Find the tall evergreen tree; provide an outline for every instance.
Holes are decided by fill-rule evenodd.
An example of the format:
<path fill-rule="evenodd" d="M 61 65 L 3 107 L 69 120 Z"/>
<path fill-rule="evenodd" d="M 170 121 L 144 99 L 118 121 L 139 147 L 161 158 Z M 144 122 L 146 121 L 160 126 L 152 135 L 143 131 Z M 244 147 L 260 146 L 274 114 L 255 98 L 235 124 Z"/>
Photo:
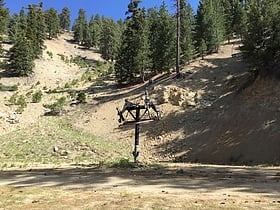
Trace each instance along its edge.
<path fill-rule="evenodd" d="M 20 11 L 19 18 L 19 30 L 22 35 L 22 36 L 26 36 L 27 26 L 27 17 L 26 17 L 24 8 L 22 7 Z"/>
<path fill-rule="evenodd" d="M 51 8 L 45 11 L 45 20 L 46 30 L 49 39 L 56 38 L 58 38 L 57 37 L 59 33 L 59 26 L 60 28 L 59 21 L 59 17 L 57 11 L 53 8 Z"/>
<path fill-rule="evenodd" d="M 176 40 L 175 38 L 176 24 L 173 18 L 169 14 L 165 3 L 163 2 L 158 12 L 156 9 L 149 10 L 149 22 L 150 30 L 149 28 L 150 33 L 149 37 L 152 65 L 152 69 L 154 73 L 161 72 L 169 72 L 171 68 L 175 66 L 175 44 Z"/>
<path fill-rule="evenodd" d="M 93 42 L 95 47 L 98 48 L 99 48 L 99 44 L 101 31 L 102 23 L 102 17 L 101 19 L 100 15 L 96 14 L 93 18 L 92 16 L 92 27 L 94 32 L 93 35 Z"/>
<path fill-rule="evenodd" d="M 280 12 L 280 1 L 271 0 L 261 1 L 255 0 L 251 0 L 246 2 L 247 17 L 247 26 L 243 42 L 243 52 L 244 56 L 249 62 L 255 66 L 257 70 L 268 70 L 271 72 L 276 73 L 280 75 L 279 69 L 280 63 L 280 20 L 279 16 Z"/>
<path fill-rule="evenodd" d="M 19 15 L 17 14 L 13 14 L 10 18 L 8 25 L 8 35 L 11 42 L 12 40 L 12 43 L 16 43 L 14 42 L 18 39 L 19 31 Z"/>
<path fill-rule="evenodd" d="M 26 36 L 27 24 L 26 18 L 24 10 L 24 8 L 22 8 L 19 15 L 17 14 L 13 14 L 10 18 L 10 20 L 8 26 L 8 33 L 10 41 L 14 44 L 20 37 L 24 37 Z"/>
<path fill-rule="evenodd" d="M 45 48 L 44 42 L 46 38 L 46 29 L 44 17 L 43 8 L 43 2 L 39 3 L 36 13 L 36 32 L 35 49 L 35 56 L 36 58 L 40 57 L 43 53 L 43 51 Z"/>
<path fill-rule="evenodd" d="M 102 22 L 102 26 L 100 38 L 100 52 L 103 58 L 108 61 L 110 60 L 113 61 L 115 57 L 116 51 L 117 40 L 116 39 L 116 27 L 117 27 L 113 20 L 109 18 L 104 18 Z"/>
<path fill-rule="evenodd" d="M 181 10 L 180 14 L 181 24 L 181 34 L 180 38 L 181 54 L 181 64 L 183 65 L 190 62 L 190 60 L 192 60 L 194 56 L 193 34 L 194 26 L 195 22 L 192 8 L 190 4 L 186 4 L 185 0 L 181 0 Z"/>
<path fill-rule="evenodd" d="M 7 29 L 7 25 L 9 20 L 9 11 L 8 9 L 4 7 L 5 3 L 4 0 L 0 0 L 0 35 L 5 34 Z"/>
<path fill-rule="evenodd" d="M 224 23 L 224 13 L 221 1 L 217 0 L 200 0 L 199 6 L 198 7 L 196 25 L 196 39 L 198 44 L 203 43 L 202 40 L 205 40 L 205 42 L 207 46 L 207 51 L 210 52 L 214 52 L 218 51 L 219 47 L 224 39 L 225 34 Z"/>
<path fill-rule="evenodd" d="M 150 55 L 149 36 L 149 29 L 148 22 L 146 16 L 146 10 L 143 8 L 142 7 L 139 17 L 140 32 L 141 36 L 139 38 L 140 45 L 139 47 L 140 49 L 137 58 L 140 62 L 140 75 L 143 82 L 145 82 L 146 76 L 150 71 L 151 63 Z"/>
<path fill-rule="evenodd" d="M 70 11 L 68 7 L 64 7 L 62 10 L 62 11 L 59 15 L 59 21 L 61 29 L 65 31 L 69 31 L 70 27 L 70 22 L 71 24 L 70 18 L 71 16 Z"/>
<path fill-rule="evenodd" d="M 32 48 L 32 53 L 34 58 L 37 58 L 41 56 L 44 48 L 45 32 L 45 24 L 42 6 L 42 2 L 38 5 L 29 5 L 29 10 L 27 16 L 27 23 L 26 38 L 30 41 Z"/>
<path fill-rule="evenodd" d="M 88 26 L 87 22 L 86 11 L 83 9 L 79 9 L 78 16 L 74 23 L 72 30 L 73 30 L 74 34 L 74 41 L 78 42 L 79 44 L 83 45 L 88 35 Z"/>
<path fill-rule="evenodd" d="M 2 39 L 3 41 L 2 35 L 6 33 L 8 21 L 9 19 L 9 10 L 5 8 L 4 7 L 5 3 L 4 0 L 0 0 L 0 54 L 1 56 L 3 52 L 2 43 Z"/>
<path fill-rule="evenodd" d="M 90 22 L 86 25 L 85 29 L 84 40 L 84 46 L 88 48 L 90 48 L 94 46 L 94 42 L 93 37 L 94 39 L 94 33 L 92 25 L 91 26 Z"/>
<path fill-rule="evenodd" d="M 245 13 L 243 7 L 243 1 L 241 0 L 223 0 L 222 3 L 224 10 L 225 16 L 224 14 L 225 20 L 225 34 L 228 41 L 232 38 L 234 34 L 242 36 L 243 31 L 244 33 L 245 21 Z"/>
<path fill-rule="evenodd" d="M 120 48 L 117 57 L 116 61 L 115 66 L 116 77 L 119 83 L 127 82 L 130 83 L 137 80 L 137 79 L 143 72 L 145 67 L 143 61 L 147 59 L 147 54 L 143 51 L 146 49 L 143 45 L 143 39 L 145 36 L 145 19 L 143 16 L 143 12 L 138 7 L 140 0 L 131 0 L 130 4 L 128 5 L 128 9 L 127 14 L 129 15 L 126 20 L 126 27 L 122 35 L 122 39 Z"/>
<path fill-rule="evenodd" d="M 31 42 L 24 37 L 19 37 L 14 45 L 10 50 L 10 60 L 9 58 L 10 64 L 10 68 L 15 75 L 20 76 L 28 76 L 33 73 L 34 61 L 31 51 L 32 50 L 31 46 Z"/>

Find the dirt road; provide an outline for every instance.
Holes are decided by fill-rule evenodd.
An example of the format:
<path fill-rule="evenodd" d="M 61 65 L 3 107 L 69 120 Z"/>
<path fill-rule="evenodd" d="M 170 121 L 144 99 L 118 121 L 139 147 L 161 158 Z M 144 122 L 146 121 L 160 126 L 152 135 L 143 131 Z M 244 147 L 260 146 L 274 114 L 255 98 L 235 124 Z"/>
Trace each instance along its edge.
<path fill-rule="evenodd" d="M 265 168 L 257 167 L 225 166 L 205 165 L 173 164 L 154 168 L 144 168 L 146 167 L 124 169 L 92 167 L 84 167 L 48 168 L 24 170 L 9 170 L 1 171 L 0 176 L 0 192 L 1 196 L 6 195 L 9 199 L 9 193 L 12 197 L 23 196 L 22 201 L 16 202 L 10 199 L 8 207 L 4 202 L 0 200 L 0 210 L 2 205 L 5 209 L 13 209 L 9 207 L 21 207 L 25 205 L 30 209 L 50 208 L 56 206 L 52 203 L 59 198 L 64 198 L 55 204 L 59 207 L 68 206 L 70 209 L 75 207 L 79 209 L 113 209 L 116 207 L 123 209 L 184 209 L 188 208 L 209 209 L 213 208 L 244 209 L 248 208 L 261 209 L 280 209 L 280 168 L 276 167 Z M 49 198 L 44 196 L 54 193 L 59 197 L 53 198 Z M 73 202 L 73 198 L 76 204 L 70 205 L 66 201 Z M 40 194 L 36 193 L 40 188 Z"/>

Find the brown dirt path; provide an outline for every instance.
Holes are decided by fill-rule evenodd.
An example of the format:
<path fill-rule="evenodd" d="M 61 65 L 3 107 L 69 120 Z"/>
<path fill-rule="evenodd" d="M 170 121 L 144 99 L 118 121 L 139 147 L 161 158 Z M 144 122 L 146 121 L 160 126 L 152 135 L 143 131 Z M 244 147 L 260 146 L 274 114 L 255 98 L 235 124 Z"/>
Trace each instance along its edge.
<path fill-rule="evenodd" d="M 112 169 L 96 167 L 80 167 L 48 168 L 24 170 L 9 170 L 1 171 L 0 176 L 0 193 L 13 193 L 13 196 L 18 196 L 16 191 L 26 191 L 30 193 L 29 207 L 35 206 L 54 207 L 53 200 L 55 199 L 50 197 L 49 204 L 43 194 L 55 192 L 59 198 L 63 198 L 65 201 L 59 201 L 56 205 L 60 206 L 64 205 L 74 208 L 75 204 L 71 205 L 67 205 L 67 202 L 73 202 L 74 199 L 78 205 L 78 209 L 89 208 L 98 208 L 102 209 L 102 205 L 105 204 L 105 209 L 111 209 L 116 207 L 127 209 L 135 209 L 130 205 L 134 205 L 140 209 L 150 209 L 154 205 L 160 207 L 159 209 L 176 209 L 201 207 L 235 209 L 251 208 L 262 209 L 280 209 L 280 175 L 279 168 L 275 167 L 268 167 L 264 168 L 256 167 L 242 167 L 207 165 L 177 164 L 170 164 L 160 168 L 148 168 Z M 33 194 L 35 189 L 42 189 L 40 195 Z M 18 207 L 23 203 L 19 202 L 12 205 L 14 207 Z M 7 189 L 5 186 L 13 187 Z M 1 198 L 0 200 L 0 210 L 1 208 Z"/>

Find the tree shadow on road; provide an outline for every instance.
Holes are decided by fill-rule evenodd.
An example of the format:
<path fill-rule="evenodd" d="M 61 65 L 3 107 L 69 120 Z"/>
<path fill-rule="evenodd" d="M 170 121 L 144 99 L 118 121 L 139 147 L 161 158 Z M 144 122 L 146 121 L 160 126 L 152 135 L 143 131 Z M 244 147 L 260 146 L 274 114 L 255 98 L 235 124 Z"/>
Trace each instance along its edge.
<path fill-rule="evenodd" d="M 92 167 L 59 168 L 55 169 L 51 168 L 23 170 L 13 170 L 1 171 L 0 178 L 0 185 L 6 185 L 18 187 L 41 187 L 45 186 L 52 187 L 80 188 L 101 189 L 129 189 L 145 191 L 160 191 L 164 190 L 173 191 L 184 191 L 195 190 L 198 192 L 204 192 L 211 193 L 226 189 L 236 192 L 257 193 L 266 193 L 273 194 L 278 196 L 280 192 L 280 184 L 279 169 L 275 168 L 259 168 L 201 165 L 186 165 L 182 167 L 142 168 L 128 168 L 124 169 Z"/>

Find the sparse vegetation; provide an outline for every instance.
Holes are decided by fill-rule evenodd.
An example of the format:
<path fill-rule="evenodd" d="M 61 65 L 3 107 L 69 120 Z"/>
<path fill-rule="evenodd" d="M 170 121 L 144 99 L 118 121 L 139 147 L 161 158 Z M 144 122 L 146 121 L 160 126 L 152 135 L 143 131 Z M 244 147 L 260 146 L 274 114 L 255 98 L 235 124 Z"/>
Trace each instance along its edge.
<path fill-rule="evenodd" d="M 77 99 L 78 103 L 86 103 L 86 96 L 85 92 L 81 91 L 77 94 Z"/>
<path fill-rule="evenodd" d="M 90 71 L 88 70 L 85 72 L 84 72 L 81 78 L 81 81 L 87 82 L 91 82 L 92 80 L 92 75 Z"/>
<path fill-rule="evenodd" d="M 67 56 L 63 54 L 57 54 L 60 58 L 61 60 L 68 64 L 69 64 L 70 60 L 69 60 L 68 56 Z"/>
<path fill-rule="evenodd" d="M 36 92 L 32 95 L 32 103 L 39 103 L 42 99 L 43 94 L 41 90 L 40 90 Z"/>
<path fill-rule="evenodd" d="M 46 51 L 47 55 L 51 58 L 53 58 L 53 53 L 50 51 Z"/>
<path fill-rule="evenodd" d="M 117 160 L 112 162 L 108 164 L 110 166 L 108 167 L 119 168 L 133 168 L 137 165 L 133 162 L 130 162 L 132 161 L 128 158 L 119 158 L 121 159 L 117 159 Z"/>
<path fill-rule="evenodd" d="M 70 87 L 76 86 L 79 82 L 79 80 L 77 79 L 73 79 L 70 84 L 72 86 Z"/>
<path fill-rule="evenodd" d="M 25 110 L 23 109 L 27 107 L 27 102 L 25 96 L 21 95 L 18 95 L 18 92 L 17 92 L 13 94 L 8 101 L 9 101 L 10 105 L 16 105 L 18 106 L 16 110 L 16 112 L 21 113 Z"/>
<path fill-rule="evenodd" d="M 0 84 L 0 91 L 17 91 L 18 89 L 18 85 L 14 85 L 8 86 L 10 85 L 3 85 L 1 82 Z"/>
<path fill-rule="evenodd" d="M 75 57 L 71 57 L 70 61 L 71 63 L 75 63 L 77 65 L 81 68 L 87 68 L 88 66 L 87 62 L 82 58 L 79 56 Z"/>
<path fill-rule="evenodd" d="M 65 163 L 80 164 L 98 164 L 107 161 L 112 161 L 117 154 L 125 154 L 128 152 L 123 145 L 110 142 L 109 139 L 101 139 L 89 134 L 76 129 L 64 119 L 53 117 L 45 117 L 37 124 L 28 128 L 0 136 L 0 164 L 1 168 L 16 166 L 21 166 L 25 167 L 29 165 L 38 164 L 53 164 L 57 165 Z"/>
<path fill-rule="evenodd" d="M 52 115 L 59 115 L 62 111 L 65 105 L 67 105 L 67 102 L 66 97 L 62 96 L 64 97 L 59 97 L 61 98 L 57 99 L 57 101 L 51 104 L 45 104 L 43 105 L 45 109 L 46 108 L 50 110 L 49 114 L 50 113 Z"/>

